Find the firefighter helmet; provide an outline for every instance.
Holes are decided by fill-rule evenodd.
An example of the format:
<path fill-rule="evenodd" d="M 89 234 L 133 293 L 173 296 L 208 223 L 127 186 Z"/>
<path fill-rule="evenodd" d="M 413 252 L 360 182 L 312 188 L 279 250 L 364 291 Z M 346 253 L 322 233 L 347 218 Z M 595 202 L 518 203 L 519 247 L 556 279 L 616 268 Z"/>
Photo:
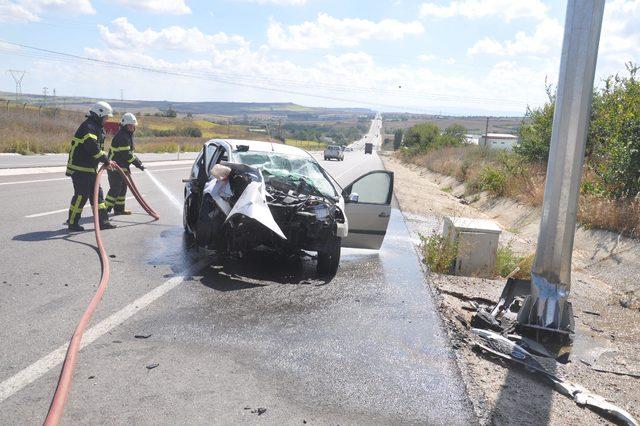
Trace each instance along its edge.
<path fill-rule="evenodd" d="M 113 111 L 111 106 L 106 102 L 102 101 L 98 101 L 91 107 L 89 111 L 94 114 L 101 118 L 106 116 L 111 117 L 113 116 Z"/>
<path fill-rule="evenodd" d="M 134 114 L 130 113 L 127 113 L 123 114 L 120 121 L 120 125 L 123 126 L 129 125 L 129 124 L 138 126 L 137 125 L 138 123 L 136 118 Z"/>

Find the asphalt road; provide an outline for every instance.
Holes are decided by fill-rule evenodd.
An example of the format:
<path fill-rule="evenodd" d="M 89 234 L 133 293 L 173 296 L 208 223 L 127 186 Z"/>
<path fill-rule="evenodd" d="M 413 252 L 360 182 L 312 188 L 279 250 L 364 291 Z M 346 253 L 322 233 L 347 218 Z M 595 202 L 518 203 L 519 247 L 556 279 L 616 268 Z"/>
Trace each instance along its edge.
<path fill-rule="evenodd" d="M 63 422 L 67 424 L 257 424 L 400 424 L 468 424 L 476 422 L 400 211 L 394 209 L 385 242 L 380 252 L 345 249 L 337 276 L 325 282 L 315 274 L 315 260 L 306 259 L 288 264 L 261 254 L 210 268 L 183 240 L 180 209 L 143 173 L 133 173 L 139 188 L 162 218 L 154 223 L 130 200 L 135 215 L 113 219 L 119 228 L 102 233 L 112 265 L 112 280 L 86 335 L 87 345 L 81 352 Z M 34 424 L 43 421 L 55 386 L 65 345 L 96 287 L 101 272 L 92 233 L 68 234 L 63 225 L 72 188 L 70 180 L 59 174 L 0 176 L 1 215 L 0 276 L 0 424 Z M 378 156 L 348 151 L 343 162 L 320 162 L 344 185 L 365 171 L 383 167 Z M 182 200 L 182 178 L 188 174 L 188 164 L 160 165 L 148 168 L 173 196 Z M 91 230 L 90 209 L 83 220 Z M 260 416 L 257 408 L 267 408 Z"/>
<path fill-rule="evenodd" d="M 65 166 L 68 158 L 68 154 L 54 154 L 32 155 L 6 154 L 0 154 L 0 169 L 17 168 L 47 167 L 60 166 Z M 142 153 L 136 155 L 145 163 L 160 161 L 194 159 L 198 153 L 190 152 L 184 153 Z"/>

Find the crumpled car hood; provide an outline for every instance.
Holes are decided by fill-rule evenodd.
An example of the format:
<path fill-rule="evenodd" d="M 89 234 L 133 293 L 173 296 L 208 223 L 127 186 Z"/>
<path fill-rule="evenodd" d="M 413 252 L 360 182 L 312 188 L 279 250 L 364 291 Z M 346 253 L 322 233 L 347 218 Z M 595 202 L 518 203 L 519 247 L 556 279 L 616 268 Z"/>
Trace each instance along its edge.
<path fill-rule="evenodd" d="M 286 237 L 274 218 L 268 206 L 266 198 L 266 188 L 260 172 L 256 169 L 252 168 L 260 178 L 260 182 L 253 181 L 248 184 L 233 206 L 229 203 L 231 197 L 239 194 L 234 194 L 230 184 L 229 180 L 218 180 L 214 178 L 207 182 L 204 188 L 204 194 L 209 193 L 217 206 L 227 215 L 225 223 L 231 218 L 236 215 L 243 215 L 257 221 L 272 231 L 282 239 L 286 239 Z"/>

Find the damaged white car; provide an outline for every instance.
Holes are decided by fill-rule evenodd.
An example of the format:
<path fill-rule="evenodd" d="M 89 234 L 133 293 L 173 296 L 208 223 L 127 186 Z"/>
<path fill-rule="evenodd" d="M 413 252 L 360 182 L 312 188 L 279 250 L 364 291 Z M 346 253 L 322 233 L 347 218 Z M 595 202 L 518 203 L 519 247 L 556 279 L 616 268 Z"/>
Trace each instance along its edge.
<path fill-rule="evenodd" d="M 317 271 L 323 275 L 334 275 L 339 265 L 341 247 L 379 249 L 385 236 L 390 214 L 393 189 L 393 173 L 383 170 L 368 172 L 343 189 L 305 150 L 285 145 L 266 142 L 239 140 L 211 140 L 205 143 L 192 168 L 189 179 L 185 179 L 183 219 L 185 231 L 194 237 L 198 247 L 224 255 L 239 254 L 262 247 L 273 249 L 285 255 L 303 251 L 317 252 Z"/>

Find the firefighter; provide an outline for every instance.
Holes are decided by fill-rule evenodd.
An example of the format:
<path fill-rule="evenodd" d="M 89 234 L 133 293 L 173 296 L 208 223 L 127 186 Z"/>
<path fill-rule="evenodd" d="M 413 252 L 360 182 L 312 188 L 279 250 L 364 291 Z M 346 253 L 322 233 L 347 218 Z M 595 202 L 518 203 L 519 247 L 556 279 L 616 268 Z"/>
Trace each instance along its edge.
<path fill-rule="evenodd" d="M 139 159 L 135 156 L 134 149 L 133 135 L 136 129 L 137 123 L 136 117 L 131 113 L 124 113 L 120 122 L 120 129 L 113 139 L 109 153 L 109 160 L 113 161 L 125 171 L 129 176 L 130 172 L 130 166 L 133 165 L 143 171 L 145 168 Z M 108 171 L 108 176 L 110 188 L 106 197 L 106 203 L 108 211 L 114 210 L 114 215 L 130 215 L 131 211 L 125 209 L 125 200 L 127 189 L 127 185 L 123 176 L 116 170 Z"/>
<path fill-rule="evenodd" d="M 86 119 L 80 126 L 72 139 L 71 143 L 66 171 L 66 175 L 72 178 L 74 189 L 74 194 L 71 200 L 67 224 L 70 231 L 83 231 L 84 229 L 79 223 L 84 205 L 89 200 L 93 206 L 93 189 L 97 174 L 97 167 L 99 163 L 111 164 L 103 149 L 105 136 L 103 126 L 105 121 L 113 115 L 111 106 L 107 102 L 100 101 L 93 105 L 90 109 Z M 102 188 L 100 188 L 98 196 L 99 222 L 100 229 L 107 229 L 116 228 L 108 221 L 107 208 L 104 202 Z"/>

